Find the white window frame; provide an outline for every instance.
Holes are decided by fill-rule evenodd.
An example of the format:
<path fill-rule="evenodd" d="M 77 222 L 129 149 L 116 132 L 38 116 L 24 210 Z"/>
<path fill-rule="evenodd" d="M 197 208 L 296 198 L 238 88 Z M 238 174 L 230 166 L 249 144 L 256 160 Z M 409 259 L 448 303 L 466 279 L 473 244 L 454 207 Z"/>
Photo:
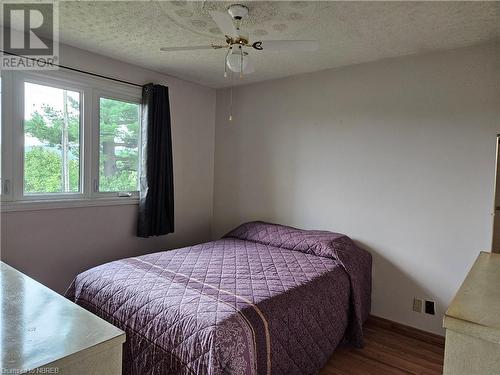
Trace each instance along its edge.
<path fill-rule="evenodd" d="M 138 192 L 133 192 L 129 195 L 121 192 L 103 192 L 95 191 L 95 183 L 99 176 L 99 98 L 103 97 L 141 104 L 141 88 L 92 77 L 84 74 L 64 71 L 43 71 L 38 72 L 12 71 L 0 71 L 2 79 L 2 111 L 1 166 L 2 170 L 0 187 L 2 191 L 0 198 L 0 205 L 1 211 L 17 211 L 62 208 L 75 207 L 138 204 Z M 24 194 L 24 82 L 28 82 L 80 92 L 80 193 L 50 193 Z"/>
<path fill-rule="evenodd" d="M 2 88 L 2 101 L 1 136 L 1 151 L 2 155 L 1 160 L 1 166 L 2 170 L 1 175 L 1 183 L 0 187 L 1 191 L 1 201 L 12 201 L 12 163 L 11 159 L 12 149 L 12 127 L 5 124 L 12 124 L 12 111 L 10 110 L 12 107 L 12 76 L 10 72 L 0 71 Z"/>
<path fill-rule="evenodd" d="M 86 140 L 84 136 L 84 115 L 83 111 L 84 103 L 84 96 L 86 88 L 64 80 L 57 79 L 50 77 L 41 77 L 35 74 L 29 73 L 18 74 L 14 72 L 13 81 L 13 91 L 15 95 L 13 99 L 13 124 L 19 124 L 13 126 L 12 132 L 14 144 L 20 146 L 13 149 L 12 159 L 13 171 L 13 201 L 49 200 L 74 199 L 84 199 L 84 172 L 85 157 L 84 152 Z M 24 193 L 24 141 L 25 137 L 24 128 L 25 96 L 25 83 L 31 83 L 80 93 L 80 156 L 79 165 L 80 169 L 79 192 L 54 193 Z"/>

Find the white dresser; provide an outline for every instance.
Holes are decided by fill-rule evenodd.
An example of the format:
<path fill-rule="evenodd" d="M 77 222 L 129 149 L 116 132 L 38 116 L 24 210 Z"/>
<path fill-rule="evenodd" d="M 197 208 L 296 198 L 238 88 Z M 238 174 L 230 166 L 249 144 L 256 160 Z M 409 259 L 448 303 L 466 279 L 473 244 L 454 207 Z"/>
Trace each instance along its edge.
<path fill-rule="evenodd" d="M 125 333 L 112 325 L 2 262 L 1 261 L 0 280 L 0 374 L 17 374 L 30 371 L 34 373 L 72 375 L 121 375 L 122 361 L 122 346 L 125 341 Z"/>
<path fill-rule="evenodd" d="M 444 375 L 500 375 L 500 254 L 481 252 L 445 314 L 443 325 L 446 330 L 444 369 Z"/>

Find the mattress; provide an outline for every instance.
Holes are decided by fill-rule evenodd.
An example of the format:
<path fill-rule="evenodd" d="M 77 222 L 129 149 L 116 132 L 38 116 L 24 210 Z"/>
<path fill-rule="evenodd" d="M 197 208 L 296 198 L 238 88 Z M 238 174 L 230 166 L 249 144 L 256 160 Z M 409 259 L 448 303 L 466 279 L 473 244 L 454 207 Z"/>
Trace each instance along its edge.
<path fill-rule="evenodd" d="M 68 298 L 125 331 L 127 338 L 124 348 L 124 374 L 312 374 L 320 370 L 339 343 L 362 346 L 362 325 L 370 311 L 371 279 L 371 256 L 345 235 L 323 231 L 306 231 L 274 224 L 252 222 L 244 224 L 217 241 L 115 261 L 91 269 L 78 275 L 66 293 Z"/>

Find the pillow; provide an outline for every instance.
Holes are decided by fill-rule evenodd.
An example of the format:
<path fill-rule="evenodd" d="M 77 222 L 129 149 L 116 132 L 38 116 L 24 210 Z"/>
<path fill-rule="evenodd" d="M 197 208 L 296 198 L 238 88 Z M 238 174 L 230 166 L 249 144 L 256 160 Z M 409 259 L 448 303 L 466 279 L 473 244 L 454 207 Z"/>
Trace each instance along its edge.
<path fill-rule="evenodd" d="M 317 230 L 303 230 L 286 226 L 258 221 L 244 223 L 224 236 L 224 238 L 234 238 L 292 250 L 314 255 L 326 257 L 340 260 L 338 252 L 344 251 L 347 246 L 351 246 L 354 244 L 350 238 L 343 234 Z"/>

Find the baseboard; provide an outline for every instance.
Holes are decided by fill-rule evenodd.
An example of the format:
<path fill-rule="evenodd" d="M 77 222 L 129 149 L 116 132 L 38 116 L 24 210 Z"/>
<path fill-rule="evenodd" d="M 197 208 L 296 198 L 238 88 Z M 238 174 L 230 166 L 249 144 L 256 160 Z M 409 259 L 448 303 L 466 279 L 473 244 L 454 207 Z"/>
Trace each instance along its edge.
<path fill-rule="evenodd" d="M 445 341 L 445 337 L 432 333 L 389 320 L 372 315 L 369 315 L 368 321 L 371 325 L 375 326 L 391 331 L 403 334 L 407 336 L 412 337 L 419 340 L 444 347 Z"/>

